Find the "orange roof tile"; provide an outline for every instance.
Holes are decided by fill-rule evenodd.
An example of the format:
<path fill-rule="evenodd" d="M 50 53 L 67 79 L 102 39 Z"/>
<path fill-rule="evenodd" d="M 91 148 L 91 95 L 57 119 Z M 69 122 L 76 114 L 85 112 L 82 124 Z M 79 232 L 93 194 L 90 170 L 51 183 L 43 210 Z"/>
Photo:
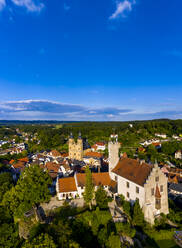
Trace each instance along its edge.
<path fill-rule="evenodd" d="M 87 157 L 92 157 L 101 158 L 103 155 L 101 153 L 95 152 L 88 152 L 84 155 Z"/>
<path fill-rule="evenodd" d="M 105 143 L 103 142 L 97 142 L 96 145 L 99 146 L 105 146 Z"/>
<path fill-rule="evenodd" d="M 26 162 L 26 164 L 29 160 L 28 157 L 24 157 L 24 158 L 17 159 L 20 161 Z"/>
<path fill-rule="evenodd" d="M 61 153 L 56 150 L 52 150 L 50 153 L 53 155 L 51 156 L 57 157 L 61 156 Z"/>
<path fill-rule="evenodd" d="M 61 153 L 61 156 L 64 157 L 68 157 L 70 155 L 67 153 Z"/>
<path fill-rule="evenodd" d="M 58 180 L 59 190 L 60 193 L 69 192 L 77 191 L 75 180 L 75 178 L 73 177 L 70 177 L 66 178 L 61 178 Z"/>
<path fill-rule="evenodd" d="M 20 169 L 25 168 L 25 162 L 21 161 L 16 162 L 18 163 L 13 163 L 13 165 L 12 166 L 16 169 Z"/>
<path fill-rule="evenodd" d="M 45 165 L 48 170 L 49 171 L 53 171 L 57 173 L 58 173 L 60 166 L 61 165 L 53 162 L 47 162 L 46 165 Z"/>
<path fill-rule="evenodd" d="M 110 186 L 111 184 L 111 179 L 108 172 L 103 172 L 99 173 L 92 173 L 92 180 L 94 185 L 97 186 L 101 185 Z M 82 187 L 85 186 L 86 180 L 86 174 L 84 173 L 80 173 L 76 174 L 78 186 Z"/>

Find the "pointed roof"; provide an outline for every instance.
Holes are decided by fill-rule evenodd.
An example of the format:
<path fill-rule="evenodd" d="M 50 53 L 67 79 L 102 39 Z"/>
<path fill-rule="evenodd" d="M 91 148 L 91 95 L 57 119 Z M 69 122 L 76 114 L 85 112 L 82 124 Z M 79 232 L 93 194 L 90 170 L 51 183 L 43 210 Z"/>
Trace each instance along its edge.
<path fill-rule="evenodd" d="M 161 198 L 160 190 L 159 189 L 158 184 L 156 187 L 155 194 L 156 199 L 157 198 Z"/>

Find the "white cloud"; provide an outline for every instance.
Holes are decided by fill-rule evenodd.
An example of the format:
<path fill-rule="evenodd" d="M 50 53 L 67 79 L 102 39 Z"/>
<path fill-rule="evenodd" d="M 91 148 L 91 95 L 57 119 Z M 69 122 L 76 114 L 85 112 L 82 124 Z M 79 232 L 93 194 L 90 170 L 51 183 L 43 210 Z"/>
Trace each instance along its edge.
<path fill-rule="evenodd" d="M 15 5 L 20 7 L 24 7 L 30 12 L 39 12 L 44 8 L 44 4 L 42 3 L 35 4 L 33 0 L 11 0 Z"/>
<path fill-rule="evenodd" d="M 131 12 L 134 4 L 135 4 L 135 1 L 124 0 L 123 2 L 116 2 L 116 9 L 114 13 L 108 18 L 111 19 L 116 19 L 120 17 L 125 17 L 125 13 L 127 12 Z"/>
<path fill-rule="evenodd" d="M 0 0 L 0 12 L 6 5 L 6 4 L 5 0 Z"/>

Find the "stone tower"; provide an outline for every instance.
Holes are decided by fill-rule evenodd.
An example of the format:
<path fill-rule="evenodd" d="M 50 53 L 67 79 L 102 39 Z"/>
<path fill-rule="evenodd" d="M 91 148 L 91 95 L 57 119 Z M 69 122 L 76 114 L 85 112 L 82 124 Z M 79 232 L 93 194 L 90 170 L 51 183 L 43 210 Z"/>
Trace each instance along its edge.
<path fill-rule="evenodd" d="M 109 174 L 112 180 L 115 180 L 114 175 L 112 172 L 112 171 L 117 164 L 119 160 L 119 153 L 120 143 L 118 141 L 118 135 L 114 135 L 114 136 L 112 135 L 111 139 L 108 144 L 109 160 Z"/>
<path fill-rule="evenodd" d="M 72 134 L 70 135 L 69 142 L 69 158 L 71 159 L 75 159 L 81 161 L 83 160 L 83 142 L 80 132 L 76 143 L 75 141 Z"/>

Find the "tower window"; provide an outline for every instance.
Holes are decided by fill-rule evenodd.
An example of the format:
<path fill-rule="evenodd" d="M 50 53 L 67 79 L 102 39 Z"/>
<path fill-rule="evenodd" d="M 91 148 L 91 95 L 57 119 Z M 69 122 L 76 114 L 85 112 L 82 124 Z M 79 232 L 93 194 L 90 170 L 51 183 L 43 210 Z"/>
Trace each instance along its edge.
<path fill-rule="evenodd" d="M 139 188 L 140 187 L 136 186 L 136 193 L 139 193 Z"/>
<path fill-rule="evenodd" d="M 152 188 L 151 190 L 151 194 L 153 197 L 154 193 L 154 188 Z"/>
<path fill-rule="evenodd" d="M 157 198 L 156 197 L 155 206 L 156 209 L 160 209 L 161 207 L 161 199 Z"/>
<path fill-rule="evenodd" d="M 161 185 L 160 188 L 160 192 L 163 192 L 163 185 Z"/>

